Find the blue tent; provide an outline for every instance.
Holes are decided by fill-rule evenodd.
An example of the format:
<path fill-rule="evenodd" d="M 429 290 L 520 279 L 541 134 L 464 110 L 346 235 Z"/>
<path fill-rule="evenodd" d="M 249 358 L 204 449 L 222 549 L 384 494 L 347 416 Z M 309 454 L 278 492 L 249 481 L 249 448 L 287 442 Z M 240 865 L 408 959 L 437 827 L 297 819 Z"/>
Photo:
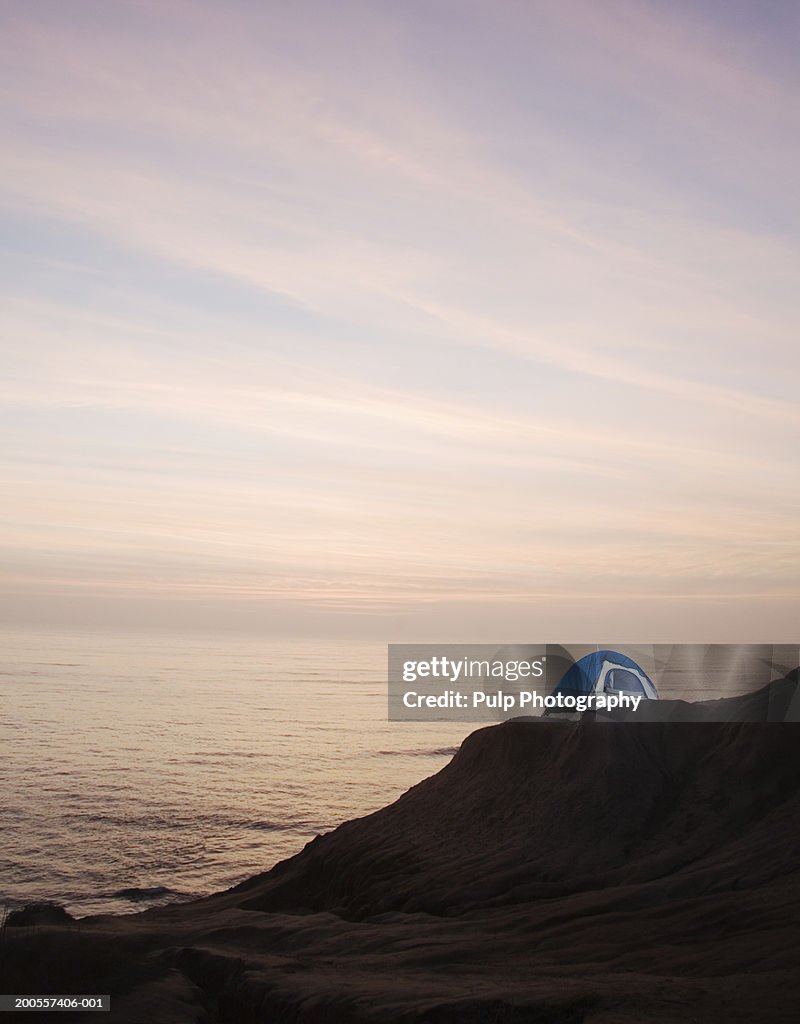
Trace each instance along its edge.
<path fill-rule="evenodd" d="M 650 699 L 658 699 L 658 694 L 655 686 L 639 665 L 628 656 L 611 650 L 600 650 L 584 656 L 569 668 L 553 691 L 553 695 L 559 694 L 576 696 L 605 693 L 610 694 L 623 694 Z"/>

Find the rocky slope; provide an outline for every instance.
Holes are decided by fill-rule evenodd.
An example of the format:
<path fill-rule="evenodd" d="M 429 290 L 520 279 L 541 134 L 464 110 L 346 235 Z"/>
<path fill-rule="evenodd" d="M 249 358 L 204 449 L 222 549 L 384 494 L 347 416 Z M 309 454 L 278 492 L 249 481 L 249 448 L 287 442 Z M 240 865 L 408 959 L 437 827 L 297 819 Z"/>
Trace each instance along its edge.
<path fill-rule="evenodd" d="M 795 1021 L 800 1013 L 800 844 L 800 724 L 782 719 L 797 700 L 797 674 L 754 695 L 717 705 L 714 722 L 707 706 L 697 706 L 690 722 L 685 709 L 661 701 L 661 721 L 519 720 L 480 730 L 469 737 L 448 766 L 387 808 L 316 839 L 295 857 L 236 888 L 208 899 L 122 918 L 101 918 L 75 923 L 42 923 L 8 928 L 2 948 L 3 991 L 42 990 L 41 985 L 114 994 L 111 1021 L 369 1021 L 488 1022 Z M 49 964 L 46 982 L 27 986 Z"/>

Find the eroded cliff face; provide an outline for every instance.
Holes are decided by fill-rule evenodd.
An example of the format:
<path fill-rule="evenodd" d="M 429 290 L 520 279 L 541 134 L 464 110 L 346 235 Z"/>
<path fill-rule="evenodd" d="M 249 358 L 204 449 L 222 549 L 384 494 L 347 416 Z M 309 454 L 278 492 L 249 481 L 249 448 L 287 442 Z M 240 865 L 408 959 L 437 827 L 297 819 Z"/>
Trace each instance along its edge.
<path fill-rule="evenodd" d="M 798 693 L 796 676 L 716 709 L 715 717 L 754 721 L 708 721 L 701 706 L 692 721 L 669 721 L 687 710 L 659 701 L 662 722 L 534 720 L 509 722 L 471 734 L 449 765 L 390 806 L 315 840 L 294 858 L 226 893 L 137 915 L 12 929 L 1 960 L 4 991 L 25 991 L 46 963 L 53 990 L 112 992 L 111 1022 L 162 1024 L 285 1021 L 309 1024 L 388 1022 L 558 1024 L 795 1022 L 800 1004 L 800 856 L 800 724 L 768 720 L 770 708 L 789 707 Z"/>
<path fill-rule="evenodd" d="M 800 747 L 795 724 L 768 721 L 610 722 L 587 716 L 575 722 L 552 718 L 509 722 L 472 733 L 447 768 L 409 791 L 393 805 L 315 840 L 298 856 L 240 887 L 239 906 L 256 910 L 328 910 L 353 920 L 390 911 L 454 915 L 484 907 L 515 903 L 658 878 L 685 871 L 697 893 L 738 885 L 743 876 L 763 879 L 794 870 L 797 858 L 790 823 L 799 811 Z M 660 702 L 662 716 L 676 713 L 669 702 Z M 733 714 L 737 701 L 722 702 Z"/>

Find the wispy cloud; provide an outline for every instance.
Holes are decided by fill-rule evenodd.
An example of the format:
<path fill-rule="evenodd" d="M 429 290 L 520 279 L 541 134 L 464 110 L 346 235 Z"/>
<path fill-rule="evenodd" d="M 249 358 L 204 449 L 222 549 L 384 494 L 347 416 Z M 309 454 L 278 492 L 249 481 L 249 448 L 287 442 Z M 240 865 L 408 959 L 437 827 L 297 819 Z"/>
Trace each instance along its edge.
<path fill-rule="evenodd" d="M 673 593 L 798 598 L 798 231 L 786 167 L 797 155 L 797 136 L 775 112 L 796 106 L 798 83 L 789 63 L 764 58 L 780 41 L 749 34 L 705 7 L 573 1 L 544 5 L 433 4 L 429 11 L 362 4 L 285 6 L 86 3 L 75 16 L 60 8 L 17 6 L 7 15 L 15 59 L 6 63 L 4 112 L 14 129 L 3 158 L 8 372 L 1 394 L 13 440 L 0 464 L 9 500 L 5 552 L 12 586 L 54 595 L 76 592 L 262 599 L 362 613 L 473 601 L 478 608 L 603 592 L 620 601 Z"/>

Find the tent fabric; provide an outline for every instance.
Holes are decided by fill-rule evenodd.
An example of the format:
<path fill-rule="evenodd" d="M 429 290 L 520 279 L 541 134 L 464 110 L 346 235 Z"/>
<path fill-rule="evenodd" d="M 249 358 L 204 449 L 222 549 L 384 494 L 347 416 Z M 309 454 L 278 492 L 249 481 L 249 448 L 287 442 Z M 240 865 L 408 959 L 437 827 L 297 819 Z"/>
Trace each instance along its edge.
<path fill-rule="evenodd" d="M 553 691 L 553 695 L 559 694 L 576 696 L 592 694 L 598 692 L 613 692 L 637 694 L 647 699 L 658 699 L 658 694 L 655 686 L 647 675 L 633 659 L 621 653 L 609 650 L 602 650 L 586 655 L 570 667 Z"/>

